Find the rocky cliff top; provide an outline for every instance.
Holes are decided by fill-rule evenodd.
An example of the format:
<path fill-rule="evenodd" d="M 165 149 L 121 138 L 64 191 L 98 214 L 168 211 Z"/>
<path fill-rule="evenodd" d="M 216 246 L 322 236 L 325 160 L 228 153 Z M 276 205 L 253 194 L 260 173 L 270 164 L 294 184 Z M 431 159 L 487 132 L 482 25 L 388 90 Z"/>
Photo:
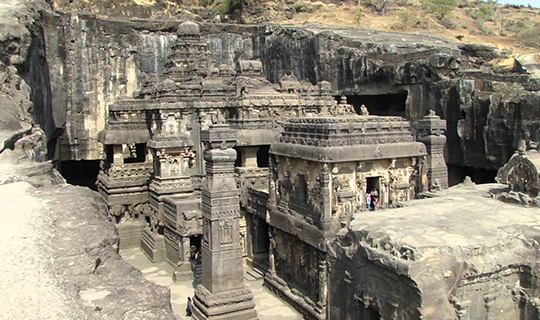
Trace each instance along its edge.
<path fill-rule="evenodd" d="M 536 238 L 540 235 L 540 209 L 506 204 L 492 198 L 491 193 L 507 187 L 499 184 L 488 184 L 476 185 L 472 183 L 464 183 L 438 193 L 433 198 L 409 201 L 401 208 L 355 214 L 346 232 L 354 234 L 355 241 L 390 254 L 410 264 L 410 271 L 414 273 L 415 265 L 423 265 L 432 260 L 439 262 L 437 268 L 450 270 L 453 266 L 448 261 L 466 261 L 470 268 L 479 272 L 490 272 L 506 265 L 524 263 L 531 259 L 532 255 L 521 255 L 531 249 Z"/>

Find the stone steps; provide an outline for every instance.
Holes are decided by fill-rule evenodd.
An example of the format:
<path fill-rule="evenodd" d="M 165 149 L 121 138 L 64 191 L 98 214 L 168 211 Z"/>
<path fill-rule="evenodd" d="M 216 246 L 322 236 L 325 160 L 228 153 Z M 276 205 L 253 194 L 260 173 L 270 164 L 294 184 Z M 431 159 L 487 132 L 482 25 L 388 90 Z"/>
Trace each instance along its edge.
<path fill-rule="evenodd" d="M 264 263 L 253 267 L 253 268 L 245 270 L 244 273 L 244 279 L 248 281 L 254 281 L 262 279 L 266 273 L 268 269 L 268 265 Z"/>
<path fill-rule="evenodd" d="M 202 264 L 200 263 L 195 263 L 193 268 L 194 276 L 194 281 L 196 282 L 200 282 L 202 279 Z"/>

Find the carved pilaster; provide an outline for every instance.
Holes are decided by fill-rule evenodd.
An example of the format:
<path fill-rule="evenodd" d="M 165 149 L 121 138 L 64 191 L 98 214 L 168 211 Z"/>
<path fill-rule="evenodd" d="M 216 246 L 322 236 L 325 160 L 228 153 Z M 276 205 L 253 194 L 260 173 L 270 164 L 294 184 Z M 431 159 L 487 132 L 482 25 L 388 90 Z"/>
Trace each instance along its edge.
<path fill-rule="evenodd" d="M 428 154 L 426 158 L 428 185 L 429 190 L 434 190 L 448 188 L 448 172 L 444 156 L 444 149 L 446 141 L 445 131 L 446 129 L 446 121 L 441 119 L 432 111 L 430 114 L 417 122 L 417 140 L 425 144 L 427 149 Z"/>

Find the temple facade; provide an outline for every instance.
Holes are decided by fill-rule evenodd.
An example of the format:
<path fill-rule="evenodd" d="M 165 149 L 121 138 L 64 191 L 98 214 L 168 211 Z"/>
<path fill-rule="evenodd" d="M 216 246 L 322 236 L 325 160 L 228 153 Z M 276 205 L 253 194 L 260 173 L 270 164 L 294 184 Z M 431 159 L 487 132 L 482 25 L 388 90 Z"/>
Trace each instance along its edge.
<path fill-rule="evenodd" d="M 328 244 L 349 221 L 353 213 L 397 207 L 423 193 L 448 186 L 446 168 L 443 155 L 445 122 L 433 114 L 414 124 L 401 117 L 374 116 L 363 106 L 358 115 L 344 96 L 336 100 L 329 82 L 324 81 L 314 84 L 286 75 L 277 83 L 271 83 L 263 77 L 263 64 L 257 60 L 238 60 L 234 66 L 215 64 L 196 23 L 186 22 L 180 25 L 164 73 L 150 76 L 133 98 L 120 100 L 110 106 L 107 126 L 98 136 L 106 152 L 97 181 L 98 190 L 108 205 L 110 215 L 116 220 L 122 248 L 140 247 L 152 261 L 167 261 L 176 267 L 175 278 L 195 278 L 202 262 L 204 287 L 214 295 L 212 282 L 218 277 L 203 267 L 213 259 L 204 248 L 209 245 L 206 232 L 214 232 L 209 223 L 213 218 L 205 212 L 205 197 L 213 201 L 204 191 L 209 182 L 220 179 L 216 172 L 208 172 L 208 161 L 205 157 L 204 132 L 221 124 L 226 124 L 235 141 L 233 145 L 224 144 L 223 149 L 235 147 L 236 157 L 230 173 L 239 191 L 236 197 L 240 210 L 229 231 L 242 256 L 247 257 L 248 265 L 262 269 L 267 286 L 287 300 L 308 318 L 323 319 L 326 313 L 328 268 L 327 257 Z M 207 318 L 209 305 L 199 295 L 200 318 Z M 234 290 L 243 290 L 238 282 Z M 211 160 L 218 164 L 220 157 Z"/>

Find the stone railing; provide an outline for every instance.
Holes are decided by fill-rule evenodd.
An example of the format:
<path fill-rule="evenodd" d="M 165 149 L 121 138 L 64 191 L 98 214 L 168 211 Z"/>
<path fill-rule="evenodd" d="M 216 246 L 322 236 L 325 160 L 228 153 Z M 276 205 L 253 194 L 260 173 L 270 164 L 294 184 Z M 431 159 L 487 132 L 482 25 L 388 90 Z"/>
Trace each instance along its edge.
<path fill-rule="evenodd" d="M 102 162 L 98 178 L 98 180 L 104 182 L 108 185 L 116 184 L 137 185 L 147 185 L 153 170 L 152 163 L 146 162 L 139 163 L 109 164 Z"/>

